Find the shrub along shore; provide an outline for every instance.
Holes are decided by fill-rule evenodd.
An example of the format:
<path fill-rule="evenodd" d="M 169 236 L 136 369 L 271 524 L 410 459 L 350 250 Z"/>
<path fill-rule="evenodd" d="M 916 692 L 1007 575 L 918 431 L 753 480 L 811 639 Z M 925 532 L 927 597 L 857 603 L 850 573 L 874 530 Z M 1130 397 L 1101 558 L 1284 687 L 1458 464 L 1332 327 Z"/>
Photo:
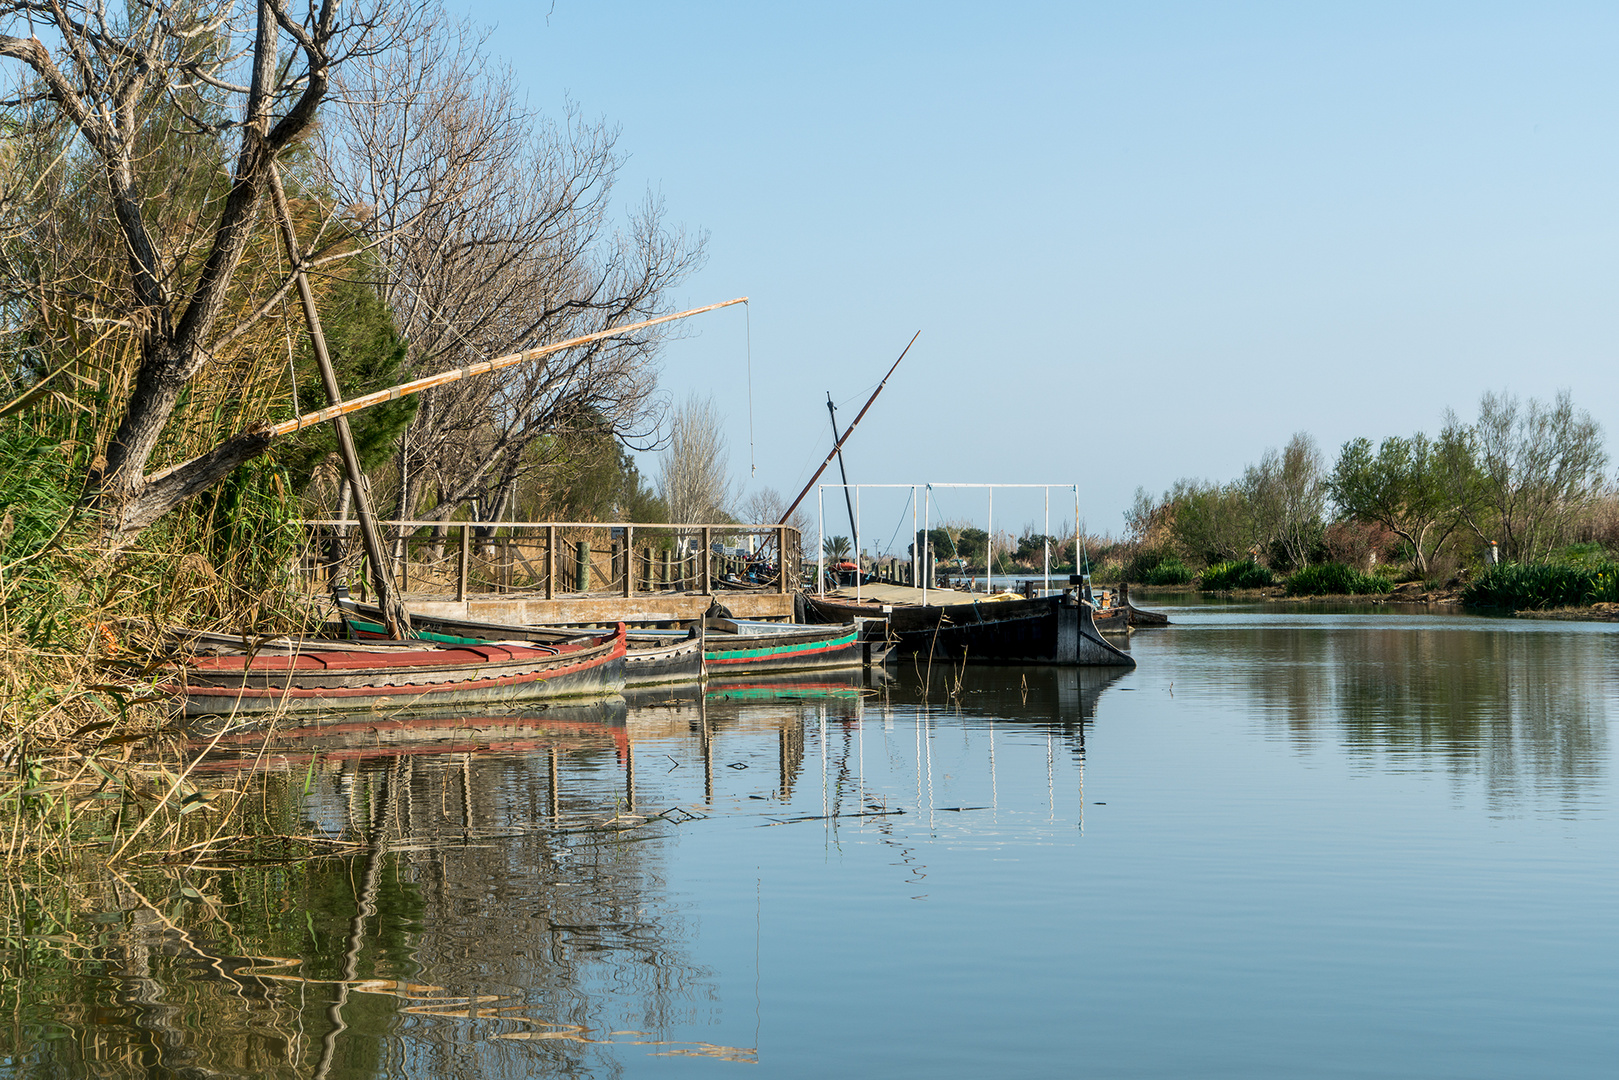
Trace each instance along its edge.
<path fill-rule="evenodd" d="M 1472 580 L 1434 587 L 1418 579 L 1400 581 L 1393 575 L 1364 573 L 1340 563 L 1313 564 L 1291 575 L 1279 575 L 1254 562 L 1224 562 L 1181 580 L 1135 582 L 1132 586 L 1148 592 L 1182 592 L 1191 587 L 1201 592 L 1271 599 L 1334 599 L 1382 602 L 1397 600 L 1458 603 L 1481 613 L 1518 614 L 1535 617 L 1555 612 L 1559 617 L 1585 617 L 1602 620 L 1619 619 L 1619 562 L 1605 559 L 1591 562 L 1505 563 L 1490 567 Z M 1118 582 L 1104 567 L 1096 576 L 1100 583 Z"/>

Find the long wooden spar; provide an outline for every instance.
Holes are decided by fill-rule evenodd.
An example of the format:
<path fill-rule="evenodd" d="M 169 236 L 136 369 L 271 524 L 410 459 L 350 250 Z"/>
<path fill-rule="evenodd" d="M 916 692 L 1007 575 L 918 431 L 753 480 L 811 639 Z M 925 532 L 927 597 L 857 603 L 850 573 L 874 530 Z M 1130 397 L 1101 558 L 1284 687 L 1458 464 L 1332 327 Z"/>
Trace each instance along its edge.
<path fill-rule="evenodd" d="M 849 426 L 836 441 L 832 450 L 805 486 L 782 515 L 778 524 L 783 525 L 787 524 L 793 513 L 831 462 L 839 453 L 865 415 L 882 391 L 888 381 L 920 334 L 918 330 L 873 392 L 871 396 Z"/>
<path fill-rule="evenodd" d="M 514 366 L 577 346 L 747 302 L 748 296 L 734 299 L 581 336 L 425 377 L 347 400 L 341 404 L 323 409 L 271 426 L 268 430 L 270 437 L 279 437 L 372 406 L 464 379 Z"/>
<path fill-rule="evenodd" d="M 349 400 L 284 422 L 243 432 L 200 457 L 164 468 L 142 478 L 148 489 L 166 485 L 178 493 L 171 497 L 174 502 L 205 489 L 241 462 L 266 451 L 274 439 L 359 410 L 473 376 L 517 365 L 569 348 L 749 301 L 746 296 L 731 300 L 581 336 L 408 382 Z"/>

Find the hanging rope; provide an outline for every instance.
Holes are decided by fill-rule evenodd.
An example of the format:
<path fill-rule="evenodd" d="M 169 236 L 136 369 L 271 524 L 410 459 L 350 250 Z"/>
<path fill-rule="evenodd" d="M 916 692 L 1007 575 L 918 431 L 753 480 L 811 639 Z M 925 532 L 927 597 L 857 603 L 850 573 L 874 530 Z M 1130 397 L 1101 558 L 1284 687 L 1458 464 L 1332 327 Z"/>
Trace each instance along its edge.
<path fill-rule="evenodd" d="M 756 477 L 757 471 L 755 452 L 754 421 L 751 367 L 751 304 L 744 303 L 745 316 L 749 423 L 750 457 L 750 477 Z"/>
<path fill-rule="evenodd" d="M 905 521 L 905 512 L 914 502 L 915 494 L 913 489 L 912 494 L 908 497 L 906 506 L 901 508 L 899 519 L 897 522 L 895 530 L 884 550 L 890 554 L 893 554 L 893 545 L 899 531 L 904 527 Z"/>

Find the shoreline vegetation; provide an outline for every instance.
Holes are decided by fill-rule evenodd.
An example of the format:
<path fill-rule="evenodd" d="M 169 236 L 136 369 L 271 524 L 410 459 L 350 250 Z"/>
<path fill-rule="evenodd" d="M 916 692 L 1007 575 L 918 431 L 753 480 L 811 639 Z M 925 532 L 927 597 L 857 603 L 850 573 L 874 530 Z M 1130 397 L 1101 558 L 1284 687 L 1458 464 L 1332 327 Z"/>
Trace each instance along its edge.
<path fill-rule="evenodd" d="M 1133 587 L 1194 589 L 1225 595 L 1379 603 L 1413 600 L 1453 603 L 1484 613 L 1608 617 L 1619 598 L 1619 485 L 1605 473 L 1609 460 L 1599 425 L 1563 391 L 1549 402 L 1485 392 L 1470 423 L 1447 409 L 1439 434 L 1349 439 L 1331 463 L 1308 433 L 1296 433 L 1282 450 L 1271 449 L 1233 481 L 1181 478 L 1157 498 L 1138 488 L 1121 542 L 1092 544 L 1091 572 L 1098 583 L 1128 581 Z"/>

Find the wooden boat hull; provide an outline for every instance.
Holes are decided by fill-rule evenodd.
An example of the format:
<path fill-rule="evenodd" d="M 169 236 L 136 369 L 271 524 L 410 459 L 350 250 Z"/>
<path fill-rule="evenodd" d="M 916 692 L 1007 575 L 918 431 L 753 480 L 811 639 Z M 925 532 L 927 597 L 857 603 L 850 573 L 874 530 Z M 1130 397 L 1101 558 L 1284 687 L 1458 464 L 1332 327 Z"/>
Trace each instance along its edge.
<path fill-rule="evenodd" d="M 765 673 L 823 670 L 862 666 L 864 656 L 857 625 L 852 623 L 833 627 L 802 627 L 775 633 L 730 633 L 710 625 L 704 640 L 704 662 L 710 680 Z"/>
<path fill-rule="evenodd" d="M 1000 663 L 1135 667 L 1135 659 L 1106 640 L 1096 628 L 1091 607 L 1069 596 L 1053 596 L 1036 599 L 956 606 L 943 612 L 937 626 L 929 629 L 899 633 L 900 650 L 945 662 Z"/>
<path fill-rule="evenodd" d="M 703 654 L 700 635 L 694 632 L 689 637 L 672 641 L 646 641 L 630 636 L 624 666 L 625 687 L 642 687 L 701 681 L 703 677 Z M 526 641 L 550 644 L 591 639 L 597 636 L 587 631 L 548 627 L 495 624 L 441 617 L 412 615 L 413 632 L 418 638 L 454 644 L 472 643 L 482 641 Z M 384 636 L 380 610 L 345 600 L 342 604 L 347 627 L 364 640 L 378 640 Z"/>
<path fill-rule="evenodd" d="M 1128 610 L 1122 607 L 1114 607 L 1102 610 L 1092 610 L 1092 622 L 1098 631 L 1105 634 L 1128 634 L 1131 627 Z"/>
<path fill-rule="evenodd" d="M 503 706 L 516 702 L 614 696 L 623 688 L 627 633 L 622 623 L 612 634 L 560 645 L 481 644 L 420 648 L 412 641 L 393 648 L 346 649 L 343 642 L 306 643 L 305 651 L 195 657 L 179 668 L 170 689 L 188 716 L 234 716 L 301 715 L 432 707 Z"/>
<path fill-rule="evenodd" d="M 1135 607 L 1130 599 L 1128 583 L 1121 583 L 1118 588 L 1118 604 L 1128 612 L 1129 626 L 1134 629 L 1163 627 L 1171 624 L 1167 614 L 1145 610 Z"/>
<path fill-rule="evenodd" d="M 815 623 L 842 624 L 858 619 L 886 620 L 893 633 L 928 629 L 937 623 L 942 607 L 911 604 L 885 604 L 875 600 L 863 601 L 801 593 L 806 621 Z"/>
<path fill-rule="evenodd" d="M 695 633 L 688 638 L 674 642 L 645 645 L 632 642 L 625 658 L 625 687 L 630 688 L 700 682 L 704 676 L 704 651 L 702 635 Z"/>

